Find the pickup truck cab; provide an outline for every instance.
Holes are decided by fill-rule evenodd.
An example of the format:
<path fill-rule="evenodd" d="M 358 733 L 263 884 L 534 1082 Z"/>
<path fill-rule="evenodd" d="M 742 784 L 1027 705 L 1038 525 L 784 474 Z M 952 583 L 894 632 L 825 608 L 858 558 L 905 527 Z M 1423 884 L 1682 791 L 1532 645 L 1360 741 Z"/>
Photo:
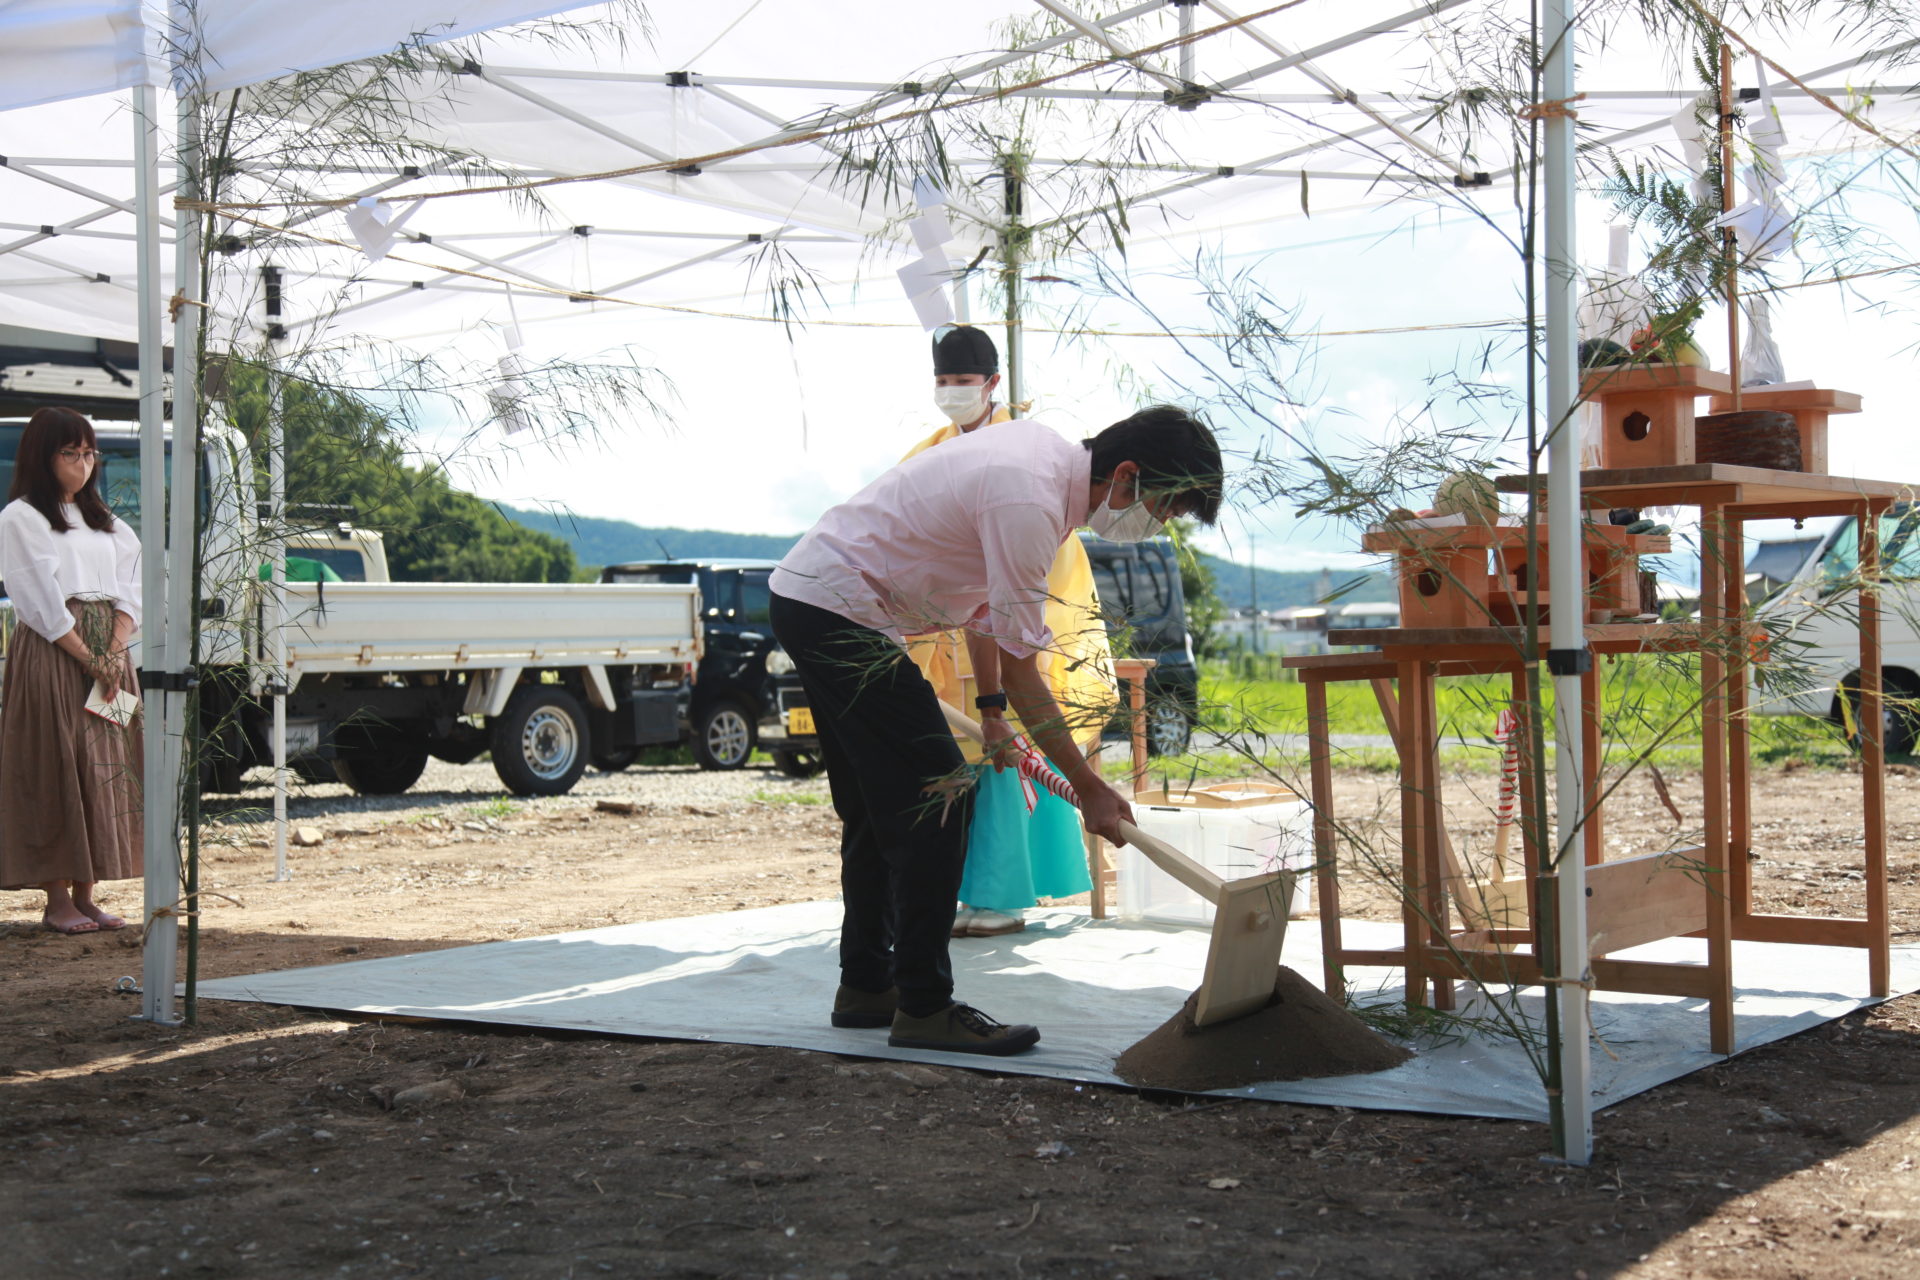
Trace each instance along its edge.
<path fill-rule="evenodd" d="M 818 739 L 805 695 L 792 662 L 775 640 L 771 629 L 769 577 L 777 561 L 745 559 L 634 561 L 605 567 L 600 575 L 602 583 L 695 585 L 700 592 L 705 652 L 695 674 L 684 716 L 685 738 L 699 766 L 709 770 L 731 770 L 743 767 L 756 747 L 768 751 L 781 771 L 795 777 L 813 776 L 821 767 Z"/>

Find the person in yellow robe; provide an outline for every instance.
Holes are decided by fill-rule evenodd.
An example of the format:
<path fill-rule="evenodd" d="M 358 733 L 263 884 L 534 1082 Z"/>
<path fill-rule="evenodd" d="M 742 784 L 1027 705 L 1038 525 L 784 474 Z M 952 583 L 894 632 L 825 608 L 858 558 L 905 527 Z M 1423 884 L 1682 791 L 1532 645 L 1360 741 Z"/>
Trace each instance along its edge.
<path fill-rule="evenodd" d="M 1066 897 L 1091 889 L 1079 815 L 1074 807 L 1040 787 L 1023 788 L 1015 772 L 981 767 L 954 935 L 993 936 L 1025 928 L 1021 912 L 1042 897 Z M 1069 536 L 1060 548 L 1049 575 L 1046 621 L 1054 636 L 1053 648 L 1041 655 L 1040 668 L 1084 750 L 1095 748 L 1115 700 L 1111 648 L 1099 609 L 1090 563 L 1078 536 Z M 1010 420 L 1009 410 L 991 398 L 1000 383 L 997 348 L 985 331 L 959 325 L 937 335 L 933 345 L 936 405 L 950 421 L 904 455 L 906 459 L 983 425 Z M 908 651 L 943 701 L 977 716 L 967 648 L 960 631 L 913 637 Z M 971 762 L 982 758 L 973 743 L 962 738 L 960 745 Z"/>

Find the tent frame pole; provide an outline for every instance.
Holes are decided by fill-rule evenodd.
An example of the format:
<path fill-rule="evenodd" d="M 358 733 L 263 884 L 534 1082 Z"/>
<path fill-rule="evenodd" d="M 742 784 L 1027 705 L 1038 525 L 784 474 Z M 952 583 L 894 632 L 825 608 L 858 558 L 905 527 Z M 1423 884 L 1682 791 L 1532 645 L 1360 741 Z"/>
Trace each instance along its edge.
<path fill-rule="evenodd" d="M 1583 790 L 1582 673 L 1593 661 L 1585 638 L 1585 575 L 1581 499 L 1576 303 L 1578 275 L 1575 243 L 1576 145 L 1574 116 L 1565 108 L 1575 94 L 1575 16 L 1570 0 L 1546 0 L 1541 9 L 1541 36 L 1548 42 L 1541 77 L 1543 101 L 1563 106 L 1544 113 L 1545 318 L 1549 444 L 1549 576 L 1558 596 L 1549 618 L 1549 664 L 1554 690 L 1557 830 L 1552 882 L 1555 892 L 1553 941 L 1558 959 L 1548 997 L 1557 1007 L 1559 1088 L 1549 1096 L 1556 1159 L 1586 1166 L 1592 1154 L 1585 857 L 1582 835 L 1587 803 Z"/>
<path fill-rule="evenodd" d="M 162 325 L 164 302 L 161 274 L 158 91 L 149 84 L 132 89 L 134 143 L 139 362 L 141 548 L 142 560 L 142 668 L 161 677 L 160 688 L 149 693 L 143 724 L 144 768 L 142 782 L 144 921 L 141 1019 L 162 1025 L 180 1024 L 175 1001 L 181 871 L 177 833 L 178 750 L 183 694 L 168 687 L 175 659 L 170 647 L 169 572 L 166 524 L 164 343 Z"/>

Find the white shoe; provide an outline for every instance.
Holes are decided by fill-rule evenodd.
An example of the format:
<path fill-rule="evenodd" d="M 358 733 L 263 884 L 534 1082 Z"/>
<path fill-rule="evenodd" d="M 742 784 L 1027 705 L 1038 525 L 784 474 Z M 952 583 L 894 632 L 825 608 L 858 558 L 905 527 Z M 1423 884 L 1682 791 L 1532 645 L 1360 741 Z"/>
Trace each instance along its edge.
<path fill-rule="evenodd" d="M 950 936 L 957 937 L 968 936 L 974 921 L 982 913 L 963 904 L 957 909 Z"/>
<path fill-rule="evenodd" d="M 1024 930 L 1025 922 L 1022 914 L 1002 912 L 988 909 L 975 909 L 967 930 L 968 936 L 979 937 L 1000 936 Z"/>

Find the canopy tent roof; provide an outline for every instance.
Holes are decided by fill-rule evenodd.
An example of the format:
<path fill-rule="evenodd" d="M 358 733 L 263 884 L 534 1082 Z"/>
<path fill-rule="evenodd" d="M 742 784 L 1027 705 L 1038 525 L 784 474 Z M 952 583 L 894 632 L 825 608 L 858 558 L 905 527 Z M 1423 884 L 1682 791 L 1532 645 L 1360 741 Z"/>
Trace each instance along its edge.
<path fill-rule="evenodd" d="M 1496 216 L 1512 204 L 1517 102 L 1486 65 L 1501 25 L 1525 17 L 1509 0 L 1308 2 L 1261 10 L 1149 0 L 1100 16 L 1061 0 L 983 0 L 917 8 L 910 23 L 887 0 L 847 0 L 824 31 L 818 8 L 791 0 L 731 1 L 649 13 L 650 32 L 619 41 L 524 28 L 474 37 L 381 84 L 408 99 L 386 145 L 316 146 L 343 120 L 338 89 L 320 101 L 277 84 L 246 91 L 240 104 L 295 117 L 254 137 L 226 199 L 262 204 L 223 222 L 235 251 L 216 275 L 213 336 L 257 326 L 257 268 L 270 261 L 287 273 L 288 326 L 402 339 L 508 320 L 507 284 L 521 322 L 578 314 L 583 301 L 675 305 L 767 316 L 770 296 L 814 282 L 883 279 L 918 256 L 900 223 L 914 211 L 911 178 L 937 170 L 953 197 L 954 259 L 968 263 L 1005 228 L 1004 155 L 1020 147 L 1029 259 L 1113 245 L 1187 247 L 1228 231 L 1255 246 L 1282 243 L 1286 219 L 1385 200 L 1470 201 Z M 14 323 L 101 336 L 132 336 L 131 162 L 124 109 L 111 94 L 0 113 L 0 288 Z M 1678 162 L 1672 118 L 1699 91 L 1646 34 L 1620 26 L 1586 42 L 1579 123 L 1589 149 L 1612 147 L 1670 168 Z M 1852 106 L 1887 136 L 1914 138 L 1920 96 L 1878 66 L 1912 56 L 1920 41 L 1856 29 L 1752 38 L 1810 86 Z M 1883 141 L 1769 72 L 1792 156 L 1881 149 Z M 427 194 L 388 258 L 372 264 L 354 247 L 341 209 L 309 203 L 370 194 L 394 203 Z M 247 71 L 222 43 L 246 23 L 208 21 L 209 89 L 237 82 Z M 408 0 L 386 32 L 431 28 L 432 0 Z M 606 178 L 480 196 L 444 192 L 612 173 Z M 0 52 L 0 83 L 13 84 L 21 48 Z M 523 2 L 479 6 L 505 14 L 558 9 Z M 620 22 L 621 11 L 582 10 L 568 20 Z M 893 291 L 895 323 L 914 323 L 907 300 Z M 1174 48 L 1184 19 L 1200 38 Z"/>

